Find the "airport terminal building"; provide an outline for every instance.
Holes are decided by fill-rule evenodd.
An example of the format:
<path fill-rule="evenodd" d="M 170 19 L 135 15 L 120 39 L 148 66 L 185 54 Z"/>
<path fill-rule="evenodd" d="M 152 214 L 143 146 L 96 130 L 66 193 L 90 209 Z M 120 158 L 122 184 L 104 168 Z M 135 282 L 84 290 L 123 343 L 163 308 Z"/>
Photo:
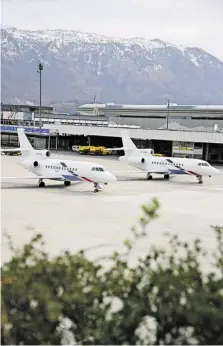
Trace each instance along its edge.
<path fill-rule="evenodd" d="M 223 129 L 223 106 L 183 106 L 174 104 L 164 105 L 127 105 L 105 104 L 88 104 L 78 107 L 78 114 L 84 117 L 88 116 L 105 117 L 120 125 L 134 125 L 146 129 L 160 129 L 181 130 L 208 131 L 219 130 Z"/>
<path fill-rule="evenodd" d="M 17 126 L 23 126 L 27 128 L 26 133 L 35 138 L 36 147 L 45 147 L 53 149 L 71 150 L 73 145 L 102 145 L 111 147 L 122 146 L 121 139 L 121 132 L 124 128 L 129 131 L 131 136 L 138 147 L 152 147 L 156 152 L 169 156 L 202 158 L 211 162 L 216 162 L 223 163 L 223 105 L 207 106 L 203 106 L 194 105 L 188 106 L 172 104 L 164 105 L 123 105 L 107 103 L 103 104 L 86 104 L 78 107 L 76 114 L 55 113 L 52 107 L 42 107 L 42 125 L 40 130 L 39 125 L 40 124 L 38 107 L 22 106 L 5 105 L 1 111 L 1 121 L 2 145 L 6 146 L 15 135 Z M 9 113 L 13 111 L 13 116 Z"/>

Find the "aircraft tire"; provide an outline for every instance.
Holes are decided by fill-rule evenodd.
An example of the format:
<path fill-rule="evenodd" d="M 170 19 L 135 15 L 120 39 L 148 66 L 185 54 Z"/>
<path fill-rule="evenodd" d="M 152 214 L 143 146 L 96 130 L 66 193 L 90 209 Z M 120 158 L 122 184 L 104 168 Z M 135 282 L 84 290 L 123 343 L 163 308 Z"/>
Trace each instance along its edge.
<path fill-rule="evenodd" d="M 169 179 L 169 174 L 165 174 L 164 177 L 164 179 Z"/>
<path fill-rule="evenodd" d="M 153 179 L 152 175 L 147 175 L 147 179 L 146 177 L 147 180 L 152 180 Z"/>
<path fill-rule="evenodd" d="M 64 185 L 66 186 L 70 186 L 71 182 L 69 181 L 64 181 Z"/>
<path fill-rule="evenodd" d="M 99 192 L 99 189 L 95 188 L 94 190 L 94 194 L 95 193 Z"/>
<path fill-rule="evenodd" d="M 39 187 L 45 187 L 45 181 L 44 183 L 43 181 L 39 183 Z"/>

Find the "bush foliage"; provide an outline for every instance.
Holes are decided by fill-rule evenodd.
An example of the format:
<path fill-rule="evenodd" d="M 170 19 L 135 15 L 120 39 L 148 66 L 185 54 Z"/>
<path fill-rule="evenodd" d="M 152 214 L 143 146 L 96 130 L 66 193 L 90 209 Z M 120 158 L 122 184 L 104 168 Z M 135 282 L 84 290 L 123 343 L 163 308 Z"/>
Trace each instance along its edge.
<path fill-rule="evenodd" d="M 150 246 L 147 255 L 139 259 L 136 265 L 130 266 L 129 257 L 137 239 L 147 236 L 147 226 L 158 214 L 159 202 L 155 199 L 148 205 L 141 206 L 143 214 L 137 228 L 132 228 L 131 237 L 124 243 L 124 253 L 116 252 L 109 257 L 109 266 L 99 262 L 89 260 L 84 250 L 74 254 L 66 252 L 51 259 L 44 249 L 42 236 L 38 234 L 21 249 L 15 249 L 9 241 L 13 253 L 10 261 L 2 266 L 2 310 L 1 343 L 7 345 L 62 344 L 105 345 L 170 344 L 223 344 L 223 228 L 214 226 L 212 230 L 216 235 L 217 243 L 216 251 L 210 257 L 211 269 L 207 272 L 203 272 L 201 262 L 207 256 L 199 239 L 191 243 L 183 242 L 176 236 L 168 236 L 168 247 Z"/>

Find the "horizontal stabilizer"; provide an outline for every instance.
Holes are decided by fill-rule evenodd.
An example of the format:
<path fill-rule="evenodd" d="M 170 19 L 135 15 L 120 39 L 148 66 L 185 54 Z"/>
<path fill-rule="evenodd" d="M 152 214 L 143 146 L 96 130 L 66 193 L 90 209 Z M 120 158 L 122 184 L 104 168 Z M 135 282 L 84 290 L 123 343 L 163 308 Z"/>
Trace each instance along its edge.
<path fill-rule="evenodd" d="M 113 151 L 119 151 L 132 150 L 132 148 L 129 148 L 124 147 L 120 148 L 106 148 L 106 150 Z"/>
<path fill-rule="evenodd" d="M 8 148 L 6 149 L 2 148 L 1 147 L 0 152 L 20 152 L 29 151 L 29 149 L 14 148 Z"/>

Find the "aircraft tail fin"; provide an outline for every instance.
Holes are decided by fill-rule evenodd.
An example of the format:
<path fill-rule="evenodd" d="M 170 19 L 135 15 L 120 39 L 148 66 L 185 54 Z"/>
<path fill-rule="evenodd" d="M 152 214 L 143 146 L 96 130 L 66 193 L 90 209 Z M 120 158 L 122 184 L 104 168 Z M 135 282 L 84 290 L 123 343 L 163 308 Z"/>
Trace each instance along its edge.
<path fill-rule="evenodd" d="M 33 154 L 35 151 L 25 134 L 24 131 L 26 131 L 22 128 L 18 128 L 17 131 L 20 147 L 16 148 L 5 148 L 7 149 L 2 148 L 1 147 L 0 152 L 6 153 L 9 152 L 14 153 L 12 152 L 17 152 L 17 153 L 21 152 L 22 156 L 25 157 L 26 157 Z"/>
<path fill-rule="evenodd" d="M 32 146 L 27 137 L 23 128 L 18 128 L 17 130 L 18 136 L 20 147 L 19 149 L 21 150 L 22 156 L 26 156 L 31 154 L 31 153 L 35 151 L 35 150 Z"/>
<path fill-rule="evenodd" d="M 131 139 L 129 135 L 129 132 L 127 131 L 122 131 L 121 133 L 122 137 L 123 147 L 124 150 L 126 155 L 128 155 L 129 151 L 137 150 L 137 148 Z"/>
<path fill-rule="evenodd" d="M 132 152 L 136 150 L 137 152 L 137 148 L 131 139 L 128 131 L 124 130 L 125 131 L 121 131 L 121 136 L 123 144 L 123 147 L 119 148 L 107 148 L 107 150 L 114 151 L 124 151 L 126 156 L 129 156 Z"/>

